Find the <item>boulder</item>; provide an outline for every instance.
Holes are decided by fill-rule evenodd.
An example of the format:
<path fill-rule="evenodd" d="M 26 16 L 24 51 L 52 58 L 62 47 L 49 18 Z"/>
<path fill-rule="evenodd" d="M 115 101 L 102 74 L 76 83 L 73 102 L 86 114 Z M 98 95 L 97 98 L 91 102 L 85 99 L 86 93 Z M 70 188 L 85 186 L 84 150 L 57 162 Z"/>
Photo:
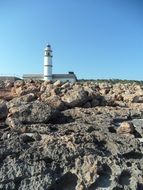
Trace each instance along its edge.
<path fill-rule="evenodd" d="M 130 102 L 128 103 L 133 102 L 133 100 L 135 96 L 134 94 L 126 93 L 124 93 L 123 95 L 122 93 L 124 103 L 125 102 Z"/>
<path fill-rule="evenodd" d="M 23 87 L 21 86 L 14 88 L 14 90 L 17 96 L 21 96 L 23 92 Z"/>
<path fill-rule="evenodd" d="M 41 90 L 37 87 L 38 86 L 32 85 L 28 87 L 27 88 L 22 90 L 20 95 L 27 95 L 25 94 L 33 93 L 38 96 L 38 92 Z"/>
<path fill-rule="evenodd" d="M 5 86 L 4 81 L 0 81 L 0 89 L 5 89 Z"/>
<path fill-rule="evenodd" d="M 14 83 L 14 87 L 17 88 L 18 88 L 24 85 L 26 83 L 22 80 L 16 80 Z"/>
<path fill-rule="evenodd" d="M 4 80 L 5 88 L 12 88 L 14 86 L 14 82 L 10 81 L 11 80 L 6 80 L 5 82 Z"/>
<path fill-rule="evenodd" d="M 143 96 L 135 96 L 132 101 L 134 103 L 143 103 Z"/>
<path fill-rule="evenodd" d="M 40 92 L 43 93 L 44 93 L 45 89 L 46 91 L 46 86 L 45 86 L 42 84 L 40 88 Z"/>
<path fill-rule="evenodd" d="M 96 96 L 100 94 L 95 91 L 97 90 L 93 90 L 91 87 L 85 86 L 83 87 L 84 91 L 88 92 L 88 98 L 89 96 L 92 100 L 94 97 L 98 97 Z"/>
<path fill-rule="evenodd" d="M 114 97 L 113 97 L 110 95 L 104 95 L 106 96 L 102 96 L 101 106 L 102 105 L 103 106 L 107 106 L 105 105 L 110 106 L 114 106 Z"/>
<path fill-rule="evenodd" d="M 51 96 L 51 93 L 50 92 L 46 90 L 44 93 L 42 93 L 40 97 L 42 101 L 47 101 L 45 100 Z"/>
<path fill-rule="evenodd" d="M 120 134 L 133 134 L 135 132 L 135 128 L 132 122 L 122 122 L 120 126 L 117 130 L 117 133 Z"/>
<path fill-rule="evenodd" d="M 57 109 L 58 110 L 64 110 L 65 108 L 64 102 L 63 102 L 59 96 L 55 95 L 53 96 L 51 96 L 44 99 L 45 103 L 49 105 L 53 108 Z"/>
<path fill-rule="evenodd" d="M 2 99 L 6 101 L 8 101 L 14 98 L 16 95 L 15 93 L 11 92 L 11 89 L 8 90 L 4 89 L 2 90 L 0 90 L 0 99 Z"/>
<path fill-rule="evenodd" d="M 28 84 L 22 87 L 20 87 L 15 89 L 18 96 L 27 95 L 25 94 L 34 93 L 37 97 L 38 95 L 38 93 L 40 90 L 39 84 L 37 87 L 35 84 L 29 84 L 31 85 Z"/>
<path fill-rule="evenodd" d="M 61 87 L 62 88 L 69 88 L 71 86 L 69 82 L 64 83 Z"/>
<path fill-rule="evenodd" d="M 88 94 L 88 92 L 82 89 L 77 89 L 79 90 L 74 91 L 76 90 L 71 90 L 66 93 L 62 98 L 61 96 L 62 101 L 64 102 L 66 106 L 72 107 L 76 107 L 81 106 L 86 103 L 89 99 Z"/>
<path fill-rule="evenodd" d="M 62 83 L 60 80 L 57 80 L 56 83 L 55 81 L 53 85 L 59 87 L 63 84 Z"/>
<path fill-rule="evenodd" d="M 142 138 L 143 138 L 143 119 L 133 119 L 133 123 L 137 132 L 139 133 Z"/>
<path fill-rule="evenodd" d="M 16 97 L 11 100 L 12 101 L 7 102 L 7 107 L 10 108 L 19 106 L 23 104 L 27 104 L 27 103 L 35 100 L 36 98 L 34 94 L 33 93 L 29 93 L 31 94 L 24 95 L 20 97 Z"/>
<path fill-rule="evenodd" d="M 52 84 L 52 81 L 51 80 L 47 80 L 43 82 L 42 85 L 46 87 L 48 84 Z"/>
<path fill-rule="evenodd" d="M 112 88 L 112 87 L 111 83 L 105 82 L 101 83 L 98 84 L 100 89 L 108 89 Z"/>
<path fill-rule="evenodd" d="M 5 119 L 7 117 L 8 111 L 5 101 L 0 100 L 0 120 L 3 119 Z"/>
<path fill-rule="evenodd" d="M 95 107 L 100 105 L 100 101 L 97 99 L 93 99 L 91 102 L 91 107 Z"/>
<path fill-rule="evenodd" d="M 125 103 L 122 101 L 115 101 L 114 104 L 116 106 L 122 107 L 126 107 L 127 106 L 126 103 Z"/>
<path fill-rule="evenodd" d="M 54 90 L 54 88 L 53 84 L 50 83 L 46 85 L 46 91 L 50 92 L 53 88 Z"/>
<path fill-rule="evenodd" d="M 35 102 L 31 102 L 24 105 L 24 104 L 18 107 L 14 107 L 9 110 L 10 114 L 10 117 L 15 118 L 17 118 L 22 124 L 26 124 L 43 123 L 47 123 L 51 117 L 52 117 L 55 112 L 50 106 L 45 104 L 45 103 L 37 101 L 33 101 Z"/>

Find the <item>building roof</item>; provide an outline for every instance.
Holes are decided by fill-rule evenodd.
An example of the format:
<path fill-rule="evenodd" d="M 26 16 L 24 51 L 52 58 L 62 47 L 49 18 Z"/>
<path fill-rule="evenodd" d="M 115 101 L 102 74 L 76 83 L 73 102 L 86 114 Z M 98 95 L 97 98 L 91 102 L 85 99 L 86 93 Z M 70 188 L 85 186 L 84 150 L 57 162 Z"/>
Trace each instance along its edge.
<path fill-rule="evenodd" d="M 53 74 L 52 77 L 53 79 L 60 78 L 69 78 L 76 79 L 76 77 L 74 73 L 70 73 L 68 74 Z M 24 73 L 23 78 L 42 78 L 45 76 L 42 74 L 25 74 Z"/>
<path fill-rule="evenodd" d="M 13 76 L 0 76 L 0 81 L 3 81 L 8 80 L 13 82 L 17 80 L 22 80 L 20 78 Z"/>
<path fill-rule="evenodd" d="M 74 78 L 75 79 L 76 78 L 75 74 L 54 74 L 52 75 L 53 79 L 58 78 Z"/>
<path fill-rule="evenodd" d="M 43 78 L 43 74 L 25 74 L 24 73 L 23 78 Z"/>

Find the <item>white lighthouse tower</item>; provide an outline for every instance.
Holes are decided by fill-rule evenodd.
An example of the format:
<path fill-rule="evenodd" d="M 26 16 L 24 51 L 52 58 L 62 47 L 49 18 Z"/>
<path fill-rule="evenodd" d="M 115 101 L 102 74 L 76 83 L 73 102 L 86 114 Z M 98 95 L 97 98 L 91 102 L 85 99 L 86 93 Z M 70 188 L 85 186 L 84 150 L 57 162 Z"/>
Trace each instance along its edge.
<path fill-rule="evenodd" d="M 48 44 L 45 49 L 44 58 L 44 78 L 45 82 L 47 80 L 52 80 L 52 53 L 51 46 Z"/>

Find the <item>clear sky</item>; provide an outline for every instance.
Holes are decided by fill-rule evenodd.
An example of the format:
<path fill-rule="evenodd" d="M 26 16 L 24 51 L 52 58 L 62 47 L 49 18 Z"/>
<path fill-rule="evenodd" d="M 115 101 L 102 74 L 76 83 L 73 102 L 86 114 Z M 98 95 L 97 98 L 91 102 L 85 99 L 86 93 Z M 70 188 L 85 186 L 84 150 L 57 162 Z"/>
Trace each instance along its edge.
<path fill-rule="evenodd" d="M 0 74 L 12 74 L 21 75 L 24 73 L 43 73 L 43 50 L 48 41 L 51 45 L 53 50 L 53 73 L 66 73 L 69 71 L 74 71 L 77 75 L 78 78 L 99 79 L 105 78 L 110 79 L 116 78 L 123 79 L 130 79 L 143 80 L 143 0 L 0 0 Z"/>

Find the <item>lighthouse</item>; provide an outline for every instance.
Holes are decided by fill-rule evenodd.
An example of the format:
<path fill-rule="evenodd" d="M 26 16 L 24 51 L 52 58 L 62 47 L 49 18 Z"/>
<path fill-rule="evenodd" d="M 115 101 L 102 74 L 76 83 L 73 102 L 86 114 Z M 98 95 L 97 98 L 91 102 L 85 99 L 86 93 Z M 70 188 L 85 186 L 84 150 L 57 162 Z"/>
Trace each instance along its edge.
<path fill-rule="evenodd" d="M 54 82 L 58 80 L 64 83 L 66 82 L 70 82 L 73 83 L 77 81 L 77 78 L 73 71 L 72 73 L 71 70 L 69 73 L 65 74 L 53 74 L 52 71 L 52 65 L 53 67 L 52 62 L 53 52 L 51 48 L 51 45 L 48 44 L 44 50 L 44 70 L 42 74 L 24 74 L 23 77 L 24 80 L 30 79 L 37 80 L 51 81 Z"/>
<path fill-rule="evenodd" d="M 50 45 L 48 44 L 45 49 L 44 54 L 44 78 L 45 82 L 47 80 L 52 80 L 52 56 L 53 58 L 52 54 L 52 50 Z"/>

